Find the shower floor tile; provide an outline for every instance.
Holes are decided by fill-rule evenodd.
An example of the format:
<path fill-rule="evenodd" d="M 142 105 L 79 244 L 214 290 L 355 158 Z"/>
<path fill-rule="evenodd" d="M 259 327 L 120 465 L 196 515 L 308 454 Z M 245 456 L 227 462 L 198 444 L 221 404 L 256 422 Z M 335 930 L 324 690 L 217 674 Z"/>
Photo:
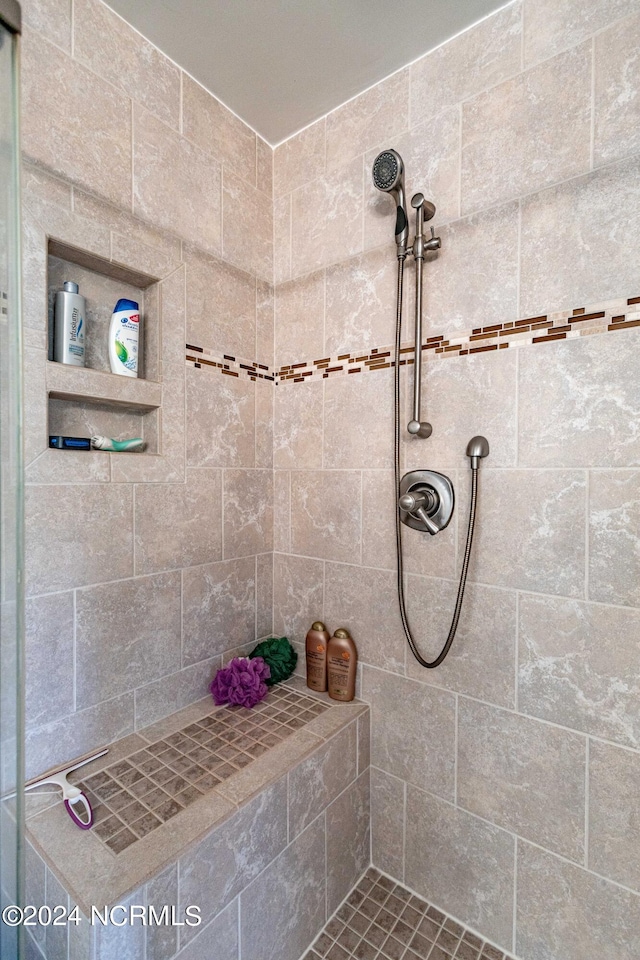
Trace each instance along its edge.
<path fill-rule="evenodd" d="M 413 895 L 410 891 L 381 874 L 371 867 L 323 930 L 302 960 L 513 960 L 512 956 L 487 943 L 427 902 Z"/>

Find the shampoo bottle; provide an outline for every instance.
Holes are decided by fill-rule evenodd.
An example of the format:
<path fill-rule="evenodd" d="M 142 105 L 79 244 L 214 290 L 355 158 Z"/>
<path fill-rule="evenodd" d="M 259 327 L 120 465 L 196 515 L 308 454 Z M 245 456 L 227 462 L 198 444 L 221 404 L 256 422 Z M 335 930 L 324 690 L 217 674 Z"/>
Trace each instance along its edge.
<path fill-rule="evenodd" d="M 63 290 L 56 293 L 54 312 L 54 338 L 53 357 L 56 362 L 79 366 L 85 366 L 85 347 L 84 343 L 86 320 L 86 302 L 84 297 L 79 294 L 78 284 L 68 281 L 64 285 Z"/>
<path fill-rule="evenodd" d="M 311 689 L 318 692 L 327 692 L 327 648 L 330 637 L 325 625 L 318 621 L 313 624 L 306 637 L 307 686 Z"/>
<path fill-rule="evenodd" d="M 327 654 L 328 682 L 328 693 L 331 698 L 342 701 L 348 701 L 353 700 L 355 693 L 357 658 L 357 650 L 354 642 L 346 628 L 339 628 L 331 638 L 328 645 Z"/>
<path fill-rule="evenodd" d="M 134 301 L 127 299 L 119 299 L 116 305 L 111 320 L 109 331 L 109 352 L 110 368 L 113 373 L 136 378 L 138 374 L 138 351 L 140 322 L 139 305 Z"/>

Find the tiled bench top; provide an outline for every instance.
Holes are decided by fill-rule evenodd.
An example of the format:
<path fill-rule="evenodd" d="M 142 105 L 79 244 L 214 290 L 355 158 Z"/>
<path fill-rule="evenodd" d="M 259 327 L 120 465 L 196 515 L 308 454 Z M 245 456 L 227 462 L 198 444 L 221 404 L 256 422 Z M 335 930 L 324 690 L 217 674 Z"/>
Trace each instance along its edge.
<path fill-rule="evenodd" d="M 27 836 L 85 914 L 92 904 L 112 904 L 162 870 L 234 812 L 241 805 L 283 775 L 368 707 L 358 701 L 343 705 L 308 690 L 298 677 L 271 689 L 267 697 L 254 709 L 215 707 L 210 699 L 202 700 L 110 746 L 108 754 L 78 770 L 70 779 L 83 786 L 91 801 L 96 822 L 90 831 L 80 831 L 66 814 L 57 794 L 34 791 L 27 795 Z"/>

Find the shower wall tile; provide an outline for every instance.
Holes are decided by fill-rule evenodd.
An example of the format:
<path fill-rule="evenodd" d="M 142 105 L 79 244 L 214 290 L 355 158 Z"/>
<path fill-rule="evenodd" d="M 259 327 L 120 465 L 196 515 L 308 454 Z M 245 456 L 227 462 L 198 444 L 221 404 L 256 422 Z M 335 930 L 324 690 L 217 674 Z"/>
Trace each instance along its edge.
<path fill-rule="evenodd" d="M 556 470 L 517 470 L 501 471 L 483 467 L 481 480 L 483 523 L 477 528 L 470 566 L 470 578 L 489 584 L 564 596 L 583 597 L 585 588 L 585 553 L 584 532 L 586 500 L 586 480 L 584 471 Z M 461 485 L 461 495 L 466 503 L 470 494 L 470 481 L 468 475 Z M 465 531 L 460 530 L 459 557 L 463 548 Z"/>
<path fill-rule="evenodd" d="M 250 381 L 224 376 L 207 376 L 204 371 L 187 367 L 186 375 L 187 413 L 186 436 L 187 465 L 194 467 L 253 467 L 255 462 L 255 384 Z"/>
<path fill-rule="evenodd" d="M 323 176 L 325 171 L 325 134 L 326 120 L 322 118 L 277 146 L 274 151 L 274 195 L 277 199 Z"/>
<path fill-rule="evenodd" d="M 326 314 L 323 350 L 316 354 L 333 357 L 343 353 L 360 350 L 372 344 L 387 345 L 394 341 L 395 334 L 392 313 L 388 310 L 396 291 L 396 264 L 388 249 L 384 248 L 369 252 L 330 267 L 326 272 Z M 296 356 L 307 358 L 304 349 Z"/>
<path fill-rule="evenodd" d="M 255 446 L 255 465 L 259 468 L 273 469 L 274 423 L 274 391 L 272 382 L 256 380 L 255 407 L 255 427 L 256 431 Z"/>
<path fill-rule="evenodd" d="M 276 469 L 314 469 L 322 466 L 323 423 L 323 385 L 319 382 L 314 383 L 279 385 L 275 391 L 274 408 L 274 465 Z"/>
<path fill-rule="evenodd" d="M 251 360 L 260 359 L 255 356 L 256 330 L 256 280 L 246 272 L 201 252 L 197 248 L 185 245 L 186 276 L 187 341 L 191 344 L 209 349 L 220 354 L 225 353 Z M 181 346 L 181 360 L 184 355 L 184 342 Z"/>
<path fill-rule="evenodd" d="M 409 126 L 409 68 L 404 68 L 329 113 L 326 118 L 326 166 L 328 174 L 338 169 L 349 159 L 362 154 L 380 141 L 397 136 Z"/>
<path fill-rule="evenodd" d="M 79 710 L 124 693 L 160 676 L 171 673 L 180 667 L 181 625 L 180 573 L 173 572 L 81 589 L 76 592 L 76 628 L 75 647 L 76 669 L 76 702 Z"/>
<path fill-rule="evenodd" d="M 640 611 L 562 599 L 522 595 L 519 602 L 519 657 L 518 702 L 520 711 L 565 726 L 636 748 L 640 747 L 640 656 L 637 639 L 640 628 Z"/>
<path fill-rule="evenodd" d="M 524 0 L 524 54 L 525 66 L 548 58 L 581 42 L 615 21 L 636 11 L 634 0 L 591 0 L 588 4 L 576 0 Z"/>
<path fill-rule="evenodd" d="M 404 841 L 405 805 L 404 799 L 406 786 L 403 780 L 391 776 L 375 767 L 371 767 L 371 814 L 372 860 L 380 869 L 401 881 L 404 879 Z"/>
<path fill-rule="evenodd" d="M 636 13 L 595 37 L 594 68 L 595 72 L 594 111 L 595 122 L 594 139 L 594 163 L 599 165 L 640 151 L 640 94 L 640 65 L 637 48 L 640 44 L 640 15 Z"/>
<path fill-rule="evenodd" d="M 186 316 L 187 312 L 186 295 L 186 267 L 182 264 L 165 279 L 159 287 L 158 321 L 158 361 L 162 363 L 163 380 L 166 366 L 170 362 L 176 366 L 172 368 L 172 372 L 177 373 L 177 365 L 184 362 L 184 356 L 186 333 Z"/>
<path fill-rule="evenodd" d="M 68 53 L 71 53 L 71 23 L 72 17 L 71 12 L 72 0 L 29 0 L 22 4 L 22 12 L 23 24 L 44 35 L 51 41 Z"/>
<path fill-rule="evenodd" d="M 73 61 L 52 44 L 28 28 L 22 37 L 22 104 L 21 129 L 22 149 L 29 159 L 64 177 L 95 192 L 113 202 L 128 206 L 131 200 L 131 101 L 82 65 Z M 89 141 L 93 148 L 88 152 L 83 146 Z"/>
<path fill-rule="evenodd" d="M 256 639 L 269 637 L 273 635 L 273 552 L 256 555 Z"/>
<path fill-rule="evenodd" d="M 146 902 L 148 906 L 154 905 L 157 909 L 159 905 L 170 904 L 178 904 L 178 875 L 177 864 L 172 864 L 146 884 L 145 890 Z M 170 926 L 150 926 L 146 930 L 146 956 L 156 957 L 160 960 L 168 960 L 177 952 L 178 942 L 178 928 Z"/>
<path fill-rule="evenodd" d="M 274 282 L 279 283 L 291 278 L 292 236 L 292 194 L 288 194 L 274 201 L 273 215 L 274 219 Z"/>
<path fill-rule="evenodd" d="M 369 865 L 370 861 L 370 779 L 368 769 L 336 799 L 326 810 L 327 902 L 327 914 L 331 915 L 340 905 Z"/>
<path fill-rule="evenodd" d="M 424 669 L 407 649 L 406 672 L 408 677 L 426 683 L 434 682 L 441 687 L 507 708 L 515 707 L 516 631 L 516 594 L 512 591 L 469 583 L 466 589 L 463 607 L 454 643 L 446 659 L 435 672 Z M 447 637 L 455 605 L 458 581 L 409 576 L 407 580 L 407 609 L 414 636 L 423 657 L 432 661 L 439 653 Z"/>
<path fill-rule="evenodd" d="M 223 506 L 224 518 L 223 531 L 224 553 L 225 559 L 253 555 L 273 549 L 273 472 L 269 470 L 240 470 L 224 470 L 224 499 Z"/>
<path fill-rule="evenodd" d="M 356 722 L 354 722 L 324 744 L 308 757 L 297 764 L 290 772 L 288 778 L 289 827 L 289 835 L 292 839 L 297 836 L 357 778 L 357 769 Z"/>
<path fill-rule="evenodd" d="M 251 556 L 185 569 L 182 574 L 183 631 L 182 664 L 187 666 L 219 654 L 231 648 L 245 643 L 255 637 L 255 558 Z"/>
<path fill-rule="evenodd" d="M 174 484 L 138 484 L 135 488 L 135 574 L 151 573 L 215 561 L 222 559 L 222 526 L 221 511 L 222 489 L 221 470 L 188 470 L 186 483 Z M 167 537 L 167 528 L 171 529 L 171 537 Z"/>
<path fill-rule="evenodd" d="M 261 191 L 232 174 L 225 167 L 223 177 L 223 223 L 222 248 L 225 259 L 269 282 L 273 276 L 273 216 L 271 199 Z"/>
<path fill-rule="evenodd" d="M 292 195 L 292 276 L 296 277 L 349 256 L 354 255 L 362 250 L 363 161 L 361 156 L 342 164 L 330 174 L 295 190 Z"/>
<path fill-rule="evenodd" d="M 238 906 L 239 901 L 235 900 L 210 923 L 204 929 L 199 930 L 194 940 L 190 941 L 186 947 L 180 951 L 175 960 L 207 960 L 214 955 L 217 960 L 238 960 L 239 940 Z"/>
<path fill-rule="evenodd" d="M 290 520 L 290 471 L 275 470 L 274 475 L 274 551 L 282 553 L 291 553 Z"/>
<path fill-rule="evenodd" d="M 126 95 L 130 97 L 173 128 L 178 130 L 180 114 L 180 69 L 152 44 L 99 0 L 75 0 L 73 17 L 74 57 Z M 95 42 L 96 37 L 102 38 L 100 43 Z"/>
<path fill-rule="evenodd" d="M 324 417 L 327 428 L 324 433 L 324 468 L 348 468 L 392 468 L 393 446 L 393 383 L 391 370 L 380 370 L 358 377 L 342 377 L 328 380 L 325 385 Z"/>
<path fill-rule="evenodd" d="M 584 737 L 520 716 L 461 698 L 458 724 L 457 803 L 471 812 L 581 864 L 585 854 L 585 800 L 586 742 Z"/>
<path fill-rule="evenodd" d="M 235 174 L 254 186 L 256 185 L 256 134 L 200 84 L 187 74 L 182 73 L 182 131 L 185 137 L 222 163 L 230 165 Z"/>
<path fill-rule="evenodd" d="M 640 950 L 640 926 L 638 922 L 637 896 L 582 869 L 522 841 L 518 841 L 517 914 L 517 954 L 523 956 L 561 957 L 565 960 L 583 960 L 588 956 L 596 956 L 604 960 L 634 960 Z"/>
<path fill-rule="evenodd" d="M 290 641 L 303 642 L 307 632 L 314 621 L 322 618 L 323 602 L 323 561 L 276 554 L 274 558 L 274 633 L 278 636 L 286 635 Z"/>
<path fill-rule="evenodd" d="M 640 848 L 640 827 L 636 817 L 637 799 L 640 789 L 640 754 L 596 741 L 589 741 L 589 837 L 588 864 L 591 869 L 622 884 L 635 890 L 640 890 L 639 852 Z"/>
<path fill-rule="evenodd" d="M 324 357 L 325 289 L 323 270 L 277 286 L 275 297 L 275 361 L 278 366 L 295 363 L 305 359 L 311 361 Z"/>
<path fill-rule="evenodd" d="M 359 471 L 336 470 L 332 471 L 293 471 L 291 475 L 291 548 L 293 553 L 329 560 L 359 563 L 360 559 L 361 501 L 361 475 Z"/>
<path fill-rule="evenodd" d="M 510 946 L 512 938 L 514 870 L 514 838 L 503 830 L 484 822 L 409 784 L 407 789 L 406 854 L 405 882 L 420 895 L 456 917 L 465 917 L 475 930 L 498 943 Z"/>
<path fill-rule="evenodd" d="M 363 676 L 363 699 L 370 703 L 372 724 L 372 764 L 390 774 L 452 801 L 454 794 L 455 738 L 455 697 L 449 693 L 365 665 Z M 389 703 L 394 705 L 393 711 L 388 710 Z M 428 737 L 423 736 L 426 729 L 430 732 Z"/>
<path fill-rule="evenodd" d="M 272 147 L 265 141 L 260 136 L 256 136 L 256 186 L 273 200 L 273 170 L 274 152 Z"/>
<path fill-rule="evenodd" d="M 221 169 L 219 163 L 184 137 L 179 135 L 138 105 L 134 104 L 133 136 L 134 144 L 134 213 L 156 226 L 170 231 L 186 241 L 198 243 L 206 252 L 217 254 L 221 251 Z"/>
<path fill-rule="evenodd" d="M 620 291 L 633 291 L 640 288 L 640 270 L 635 258 L 628 256 L 629 248 L 640 242 L 640 214 L 637 203 L 637 184 L 640 173 L 640 158 L 634 157 L 524 199 L 522 203 L 522 241 L 519 315 L 525 317 L 545 313 L 559 303 L 570 305 L 596 304 L 620 295 Z M 549 243 L 550 230 L 554 241 Z"/>
<path fill-rule="evenodd" d="M 586 172 L 590 165 L 591 121 L 591 43 L 579 46 L 528 70 L 465 103 L 463 107 L 461 196 L 462 212 L 469 212 Z"/>
<path fill-rule="evenodd" d="M 530 350 L 519 351 L 519 422 L 518 453 L 520 466 L 551 466 L 622 467 L 640 465 L 640 384 L 636 375 L 635 355 L 640 343 L 640 333 L 634 328 L 609 337 L 584 337 L 577 340 L 550 344 L 544 351 Z M 601 475 L 599 471 L 592 474 L 593 481 L 597 486 Z M 553 416 L 546 416 L 544 411 L 553 411 Z"/>
<path fill-rule="evenodd" d="M 620 470 L 608 471 L 592 471 L 590 476 L 589 503 L 589 598 L 603 602 L 640 607 L 640 471 Z"/>
<path fill-rule="evenodd" d="M 23 454 L 28 480 L 34 480 L 33 471 L 28 469 L 36 459 L 46 453 L 48 446 L 48 439 L 46 377 L 47 354 L 45 350 L 26 347 L 24 351 L 23 362 L 24 389 L 23 394 L 24 426 Z M 47 481 L 51 481 L 52 477 L 47 476 Z"/>
<path fill-rule="evenodd" d="M 338 625 L 347 627 L 357 641 L 359 661 L 401 674 L 404 668 L 404 649 L 401 632 L 401 623 L 397 607 L 395 577 L 391 571 L 366 568 L 349 564 L 327 563 L 325 575 L 325 602 L 324 606 L 326 621 L 334 630 Z"/>
<path fill-rule="evenodd" d="M 26 529 L 25 558 L 27 595 L 70 589 L 82 585 L 126 578 L 133 574 L 133 495 L 131 486 L 122 484 L 116 486 L 100 484 L 64 485 L 28 485 L 25 490 Z M 92 548 L 90 552 L 85 549 L 88 529 L 92 531 Z"/>
<path fill-rule="evenodd" d="M 27 728 L 37 727 L 73 712 L 74 708 L 74 596 L 71 591 L 29 599 L 25 605 L 25 723 Z"/>
<path fill-rule="evenodd" d="M 325 899 L 326 895 L 326 843 L 324 817 L 321 816 L 288 846 L 240 896 L 240 937 L 243 953 L 254 960 L 269 960 L 276 956 L 281 960 L 297 960 L 322 927 L 326 917 Z"/>
<path fill-rule="evenodd" d="M 135 711 L 136 729 L 141 729 L 185 707 L 209 694 L 209 686 L 217 669 L 222 665 L 221 657 L 215 656 L 169 675 L 163 676 L 159 679 L 137 687 L 135 691 Z"/>
<path fill-rule="evenodd" d="M 521 69 L 521 3 L 512 4 L 446 43 L 411 65 L 411 120 L 412 126 L 432 117 L 445 108 L 459 102 L 516 74 Z"/>

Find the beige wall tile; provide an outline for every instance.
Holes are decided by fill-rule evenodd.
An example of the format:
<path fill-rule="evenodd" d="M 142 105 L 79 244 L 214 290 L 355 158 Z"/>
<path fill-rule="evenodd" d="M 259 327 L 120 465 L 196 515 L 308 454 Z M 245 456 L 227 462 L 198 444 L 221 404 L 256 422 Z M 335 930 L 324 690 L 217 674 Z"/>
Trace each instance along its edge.
<path fill-rule="evenodd" d="M 23 33 L 22 52 L 22 149 L 30 159 L 114 202 L 127 206 L 131 201 L 131 104 L 129 99 L 35 33 L 28 30 Z M 87 142 L 92 143 L 91 151 L 84 149 Z"/>
<path fill-rule="evenodd" d="M 256 467 L 269 468 L 273 467 L 274 393 L 274 383 L 256 380 L 255 407 L 256 431 L 255 451 Z"/>
<path fill-rule="evenodd" d="M 584 471 L 495 470 L 481 466 L 479 482 L 478 524 L 476 528 L 470 566 L 470 579 L 485 583 L 553 594 L 579 597 L 584 595 L 585 549 L 584 536 L 586 485 Z M 470 478 L 463 475 L 461 494 L 462 502 L 469 503 Z M 459 560 L 464 546 L 463 538 L 467 531 L 460 529 Z"/>
<path fill-rule="evenodd" d="M 637 817 L 637 800 L 640 790 L 640 754 L 595 741 L 589 741 L 589 838 L 588 865 L 592 870 L 636 890 L 640 889 L 640 873 L 638 852 L 640 848 L 640 828 Z"/>
<path fill-rule="evenodd" d="M 316 180 L 296 190 L 292 196 L 292 276 L 296 277 L 360 252 L 362 248 L 363 162 L 360 156 L 345 163 L 331 174 Z"/>
<path fill-rule="evenodd" d="M 459 705 L 458 735 L 457 802 L 467 810 L 577 862 L 583 863 L 585 852 L 585 798 L 586 738 L 542 723 L 462 698 Z"/>
<path fill-rule="evenodd" d="M 385 346 L 393 342 L 395 335 L 395 311 L 393 307 L 396 293 L 396 259 L 386 246 L 346 261 L 326 269 L 326 310 L 324 355 L 335 358 L 342 353 L 360 351 L 369 352 L 370 348 Z M 300 353 L 301 360 L 306 357 L 306 353 Z"/>
<path fill-rule="evenodd" d="M 143 685 L 135 689 L 135 705 L 136 729 L 141 729 L 209 695 L 209 686 L 216 672 L 222 665 L 220 656 L 216 656 L 207 660 L 198 662 L 192 666 Z"/>
<path fill-rule="evenodd" d="M 208 91 L 187 74 L 182 74 L 182 132 L 188 139 L 222 163 L 230 164 L 237 175 L 253 186 L 256 184 L 256 134 Z"/>
<path fill-rule="evenodd" d="M 296 765 L 290 772 L 288 778 L 289 826 L 291 840 L 300 833 L 357 777 L 356 722 L 349 725 L 308 757 Z"/>
<path fill-rule="evenodd" d="M 71 0 L 30 0 L 22 5 L 22 11 L 23 23 L 47 37 L 53 43 L 70 53 L 71 49 Z"/>
<path fill-rule="evenodd" d="M 640 158 L 633 158 L 522 200 L 522 240 L 520 294 L 520 316 L 535 316 L 548 310 L 567 309 L 595 304 L 640 289 L 640 273 L 636 260 L 628 256 L 629 244 L 636 244 L 640 238 L 640 215 L 637 207 L 636 192 L 640 166 Z M 598 223 L 597 242 L 590 241 L 594 223 Z M 552 234 L 553 244 L 547 241 Z"/>
<path fill-rule="evenodd" d="M 158 290 L 160 319 L 158 333 L 159 341 L 159 355 L 158 359 L 162 361 L 162 370 L 163 374 L 169 362 L 176 365 L 175 371 L 177 374 L 177 365 L 184 362 L 186 334 L 186 267 L 182 265 L 163 281 Z"/>
<path fill-rule="evenodd" d="M 256 348 L 258 362 L 272 366 L 274 365 L 274 289 L 272 284 L 257 279 L 256 284 L 256 337 L 257 341 Z"/>
<path fill-rule="evenodd" d="M 331 915 L 337 909 L 370 864 L 370 779 L 368 769 L 336 799 L 328 808 L 326 814 L 327 870 L 327 914 Z"/>
<path fill-rule="evenodd" d="M 216 960 L 237 960 L 239 945 L 238 903 L 236 899 L 210 923 L 203 929 L 193 928 L 196 932 L 196 936 L 180 953 L 180 960 L 206 960 L 215 954 Z M 148 938 L 153 928 L 147 927 Z M 147 945 L 147 956 L 150 949 Z"/>
<path fill-rule="evenodd" d="M 274 473 L 274 550 L 283 553 L 291 553 L 290 525 L 290 472 L 277 470 Z"/>
<path fill-rule="evenodd" d="M 201 467 L 252 467 L 255 462 L 255 384 L 250 381 L 188 367 L 186 371 L 187 413 L 186 448 L 188 465 Z"/>
<path fill-rule="evenodd" d="M 275 943 L 279 960 L 296 960 L 323 927 L 326 919 L 325 867 L 326 863 L 324 818 L 319 818 L 277 857 L 240 896 L 241 910 L 240 933 L 242 949 L 253 960 L 268 960 L 273 956 Z"/>
<path fill-rule="evenodd" d="M 273 552 L 257 555 L 256 560 L 256 639 L 273 636 Z"/>
<path fill-rule="evenodd" d="M 256 279 L 246 272 L 200 252 L 197 248 L 187 247 L 185 253 L 187 270 L 186 291 L 187 315 L 187 339 L 189 343 L 209 349 L 220 355 L 224 353 L 245 359 L 255 359 L 256 317 Z"/>
<path fill-rule="evenodd" d="M 328 563 L 326 567 L 325 594 L 325 617 L 331 631 L 341 626 L 347 627 L 355 640 L 360 661 L 402 674 L 404 667 L 404 643 L 395 590 L 395 577 L 391 571 L 371 569 L 348 564 Z"/>
<path fill-rule="evenodd" d="M 193 243 L 197 243 L 209 253 L 219 254 L 221 250 L 221 169 L 219 163 L 185 138 L 180 136 L 139 106 L 134 105 L 134 213 L 156 226 L 168 230 Z"/>
<path fill-rule="evenodd" d="M 372 722 L 372 764 L 388 773 L 445 798 L 453 800 L 455 755 L 455 697 L 449 693 L 365 665 L 363 677 L 363 699 L 370 703 Z M 416 886 L 407 875 L 407 881 L 415 890 Z M 424 736 L 424 730 L 429 730 L 429 737 Z M 390 703 L 394 705 L 393 711 L 388 710 Z"/>
<path fill-rule="evenodd" d="M 132 489 L 129 485 L 107 486 L 102 484 L 60 485 L 32 485 L 26 488 L 26 540 L 25 553 L 27 593 L 32 595 L 128 577 L 133 574 L 133 516 Z M 86 550 L 88 529 L 92 537 L 92 550 Z"/>
<path fill-rule="evenodd" d="M 274 283 L 280 283 L 291 278 L 292 223 L 291 219 L 292 197 L 290 193 L 275 200 L 273 209 L 274 225 Z"/>
<path fill-rule="evenodd" d="M 511 949 L 513 916 L 514 861 L 514 837 L 410 785 L 407 790 L 407 816 L 405 881 L 412 889 L 475 930 L 507 949 Z"/>
<path fill-rule="evenodd" d="M 324 357 L 325 279 L 323 270 L 279 285 L 275 289 L 275 361 L 278 366 L 304 361 L 311 362 Z"/>
<path fill-rule="evenodd" d="M 520 71 L 521 39 L 521 3 L 515 3 L 467 30 L 411 65 L 411 121 L 414 125 L 437 114 L 446 107 L 466 99 L 479 91 L 495 85 Z"/>
<path fill-rule="evenodd" d="M 273 211 L 271 199 L 261 191 L 232 174 L 225 167 L 223 179 L 223 227 L 222 246 L 225 259 L 239 267 L 267 281 L 271 281 L 273 277 Z"/>
<path fill-rule="evenodd" d="M 46 387 L 46 369 L 47 355 L 44 349 L 25 348 L 23 355 L 23 369 L 24 387 L 23 392 L 24 414 L 24 443 L 23 452 L 25 465 L 29 466 L 34 460 L 48 450 L 48 407 Z"/>
<path fill-rule="evenodd" d="M 582 869 L 518 840 L 517 918 L 517 954 L 523 956 L 561 957 L 565 960 L 582 960 L 586 957 L 597 957 L 603 960 L 633 960 L 640 952 L 640 937 L 636 896 Z"/>
<path fill-rule="evenodd" d="M 618 19 L 634 12 L 635 6 L 633 0 L 592 0 L 588 3 L 583 3 L 578 0 L 524 0 L 524 58 L 526 66 L 544 59 L 583 41 L 597 31 L 601 30 Z"/>
<path fill-rule="evenodd" d="M 518 458 L 521 466 L 565 466 L 618 467 L 631 466 L 640 463 L 640 431 L 636 428 L 640 417 L 640 385 L 635 374 L 634 355 L 640 344 L 640 333 L 632 328 L 614 336 L 591 336 L 549 345 L 539 349 L 521 350 L 519 356 L 519 421 Z M 601 474 L 597 472 L 592 475 L 597 486 Z M 543 411 L 553 411 L 553 416 L 546 416 Z"/>
<path fill-rule="evenodd" d="M 322 618 L 323 598 L 323 561 L 299 557 L 274 554 L 274 632 L 276 636 L 286 635 L 291 642 L 303 642 L 307 632 L 314 621 Z"/>
<path fill-rule="evenodd" d="M 74 597 L 72 591 L 28 599 L 25 606 L 25 721 L 27 728 L 34 728 L 74 712 Z"/>
<path fill-rule="evenodd" d="M 640 151 L 640 69 L 638 50 L 640 43 L 640 15 L 636 14 L 596 36 L 595 47 L 594 160 L 597 165 Z"/>
<path fill-rule="evenodd" d="M 76 701 L 78 710 L 90 707 L 178 669 L 180 665 L 181 623 L 180 573 L 173 572 L 81 589 L 76 593 Z"/>
<path fill-rule="evenodd" d="M 638 532 L 640 517 L 640 471 L 605 471 L 591 471 L 589 491 L 589 598 L 604 602 L 640 607 L 640 536 Z"/>
<path fill-rule="evenodd" d="M 355 376 L 341 376 L 325 381 L 324 423 L 330 426 L 324 433 L 324 459 L 323 464 L 325 468 L 361 468 L 365 469 L 391 467 L 393 455 L 393 386 L 391 370 L 367 371 Z"/>
<path fill-rule="evenodd" d="M 182 664 L 186 666 L 209 658 L 255 638 L 255 557 L 245 557 L 183 570 L 183 647 Z"/>
<path fill-rule="evenodd" d="M 374 866 L 403 882 L 404 878 L 404 804 L 405 782 L 372 766 L 371 771 L 371 813 L 372 859 Z"/>
<path fill-rule="evenodd" d="M 462 213 L 470 212 L 588 171 L 590 165 L 591 113 L 591 44 L 584 44 L 529 70 L 465 103 L 463 107 L 461 197 Z"/>
<path fill-rule="evenodd" d="M 73 25 L 74 35 L 74 57 L 117 88 L 174 128 L 178 129 L 180 113 L 180 69 L 152 44 L 99 0 L 75 0 Z"/>
<path fill-rule="evenodd" d="M 224 554 L 225 559 L 262 553 L 273 548 L 273 471 L 264 469 L 260 470 L 224 470 L 223 522 Z"/>
<path fill-rule="evenodd" d="M 211 562 L 222 559 L 222 532 L 221 507 L 222 493 L 221 470 L 190 470 L 187 475 L 187 482 L 183 484 L 137 484 L 135 492 L 135 527 L 136 573 L 141 574 Z"/>
<path fill-rule="evenodd" d="M 274 152 L 272 147 L 265 141 L 260 136 L 256 136 L 256 186 L 273 200 L 273 164 Z"/>
<path fill-rule="evenodd" d="M 466 588 L 460 621 L 452 647 L 445 661 L 434 672 L 422 667 L 407 648 L 406 667 L 407 676 L 505 707 L 515 707 L 515 681 L 516 593 L 470 583 Z M 431 661 L 439 654 L 447 638 L 454 610 L 458 585 L 455 581 L 409 576 L 406 588 L 407 608 L 414 638 L 423 657 Z"/>
<path fill-rule="evenodd" d="M 322 118 L 276 147 L 274 151 L 274 196 L 278 198 L 324 175 L 325 170 L 325 132 L 326 120 Z"/>
<path fill-rule="evenodd" d="M 89 457 L 85 456 L 83 451 L 63 451 L 63 456 L 57 449 L 48 449 L 30 463 L 25 472 L 25 479 L 27 483 L 38 484 L 59 484 L 78 483 L 109 482 L 111 478 L 110 463 L 110 454 L 96 451 Z"/>
<path fill-rule="evenodd" d="M 22 227 L 23 322 L 25 336 L 38 334 L 41 338 L 41 348 L 46 347 L 47 339 L 48 308 L 46 282 L 47 260 L 47 234 L 27 205 L 27 201 L 23 194 Z"/>
<path fill-rule="evenodd" d="M 274 467 L 283 469 L 294 468 L 317 468 L 322 466 L 323 412 L 323 383 L 318 381 L 313 383 L 286 384 L 278 384 L 275 390 L 274 407 Z"/>
<path fill-rule="evenodd" d="M 327 172 L 341 168 L 345 161 L 361 154 L 386 138 L 396 136 L 408 127 L 409 115 L 409 68 L 404 68 L 329 113 L 326 118 L 326 158 Z"/>
<path fill-rule="evenodd" d="M 291 473 L 291 540 L 293 553 L 327 559 L 356 563 L 360 562 L 361 512 L 361 475 L 359 471 L 297 471 Z"/>
<path fill-rule="evenodd" d="M 640 680 L 640 656 L 637 643 L 640 615 L 638 611 L 581 602 L 525 595 L 520 597 L 519 614 L 519 658 L 518 701 L 520 710 L 534 716 L 630 746 L 640 746 Z"/>

